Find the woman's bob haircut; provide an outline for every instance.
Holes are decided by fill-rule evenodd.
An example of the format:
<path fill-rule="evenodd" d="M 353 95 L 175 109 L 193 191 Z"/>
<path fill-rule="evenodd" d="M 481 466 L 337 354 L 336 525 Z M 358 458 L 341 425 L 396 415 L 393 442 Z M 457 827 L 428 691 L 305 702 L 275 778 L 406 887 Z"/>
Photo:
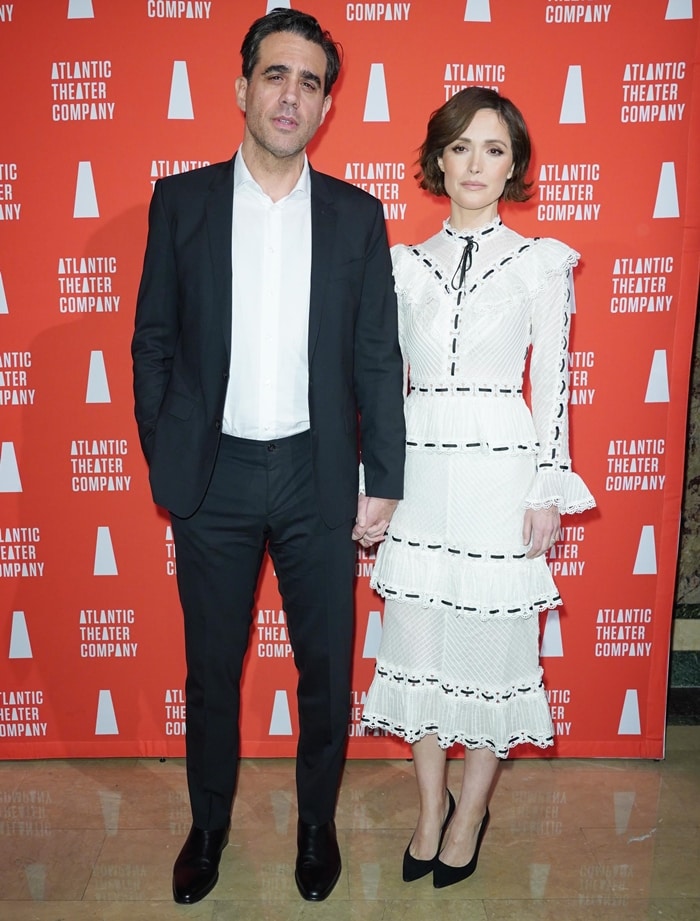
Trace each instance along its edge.
<path fill-rule="evenodd" d="M 495 111 L 507 129 L 510 139 L 513 158 L 513 174 L 506 182 L 502 196 L 505 201 L 523 202 L 529 200 L 531 184 L 525 181 L 531 155 L 531 144 L 526 124 L 520 111 L 510 100 L 495 91 L 482 87 L 469 87 L 454 95 L 430 116 L 425 139 L 419 151 L 420 172 L 416 174 L 420 187 L 438 196 L 446 196 L 443 173 L 438 164 L 438 160 L 449 145 L 462 135 L 478 111 L 488 109 Z"/>

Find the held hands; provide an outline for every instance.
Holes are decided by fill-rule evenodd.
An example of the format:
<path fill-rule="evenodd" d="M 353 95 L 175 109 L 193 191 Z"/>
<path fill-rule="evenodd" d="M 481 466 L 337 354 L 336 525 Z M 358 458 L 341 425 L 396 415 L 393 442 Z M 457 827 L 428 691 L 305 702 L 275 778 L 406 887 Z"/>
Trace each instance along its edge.
<path fill-rule="evenodd" d="M 530 544 L 530 549 L 525 556 L 529 559 L 535 558 L 544 554 L 554 545 L 561 535 L 560 524 L 560 514 L 556 506 L 542 509 L 527 509 L 525 513 L 523 531 L 523 543 L 526 545 Z"/>
<path fill-rule="evenodd" d="M 385 533 L 399 500 L 369 497 L 361 494 L 358 498 L 357 516 L 352 535 L 353 539 L 358 541 L 364 547 L 368 547 L 383 541 Z"/>

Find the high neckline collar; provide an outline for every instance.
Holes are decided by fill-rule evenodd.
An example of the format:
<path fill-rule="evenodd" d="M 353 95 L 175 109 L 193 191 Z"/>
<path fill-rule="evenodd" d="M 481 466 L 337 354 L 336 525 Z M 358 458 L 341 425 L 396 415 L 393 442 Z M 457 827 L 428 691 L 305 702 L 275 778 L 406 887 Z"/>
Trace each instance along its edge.
<path fill-rule="evenodd" d="M 496 217 L 488 223 L 476 229 L 470 229 L 458 230 L 451 225 L 449 218 L 443 221 L 443 230 L 446 235 L 456 240 L 464 241 L 470 238 L 474 238 L 478 239 L 495 234 L 503 227 L 503 222 L 498 214 Z"/>

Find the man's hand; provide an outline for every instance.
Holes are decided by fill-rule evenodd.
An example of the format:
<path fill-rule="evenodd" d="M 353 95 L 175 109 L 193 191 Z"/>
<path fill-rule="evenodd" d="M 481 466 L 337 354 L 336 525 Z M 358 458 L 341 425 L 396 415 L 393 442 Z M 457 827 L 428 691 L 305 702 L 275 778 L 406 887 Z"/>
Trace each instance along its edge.
<path fill-rule="evenodd" d="M 527 509 L 525 513 L 523 531 L 523 542 L 526 546 L 530 543 L 530 549 L 525 556 L 529 559 L 539 557 L 548 551 L 560 537 L 560 514 L 556 506 L 542 509 Z"/>
<path fill-rule="evenodd" d="M 388 526 L 399 500 L 369 497 L 364 495 L 359 495 L 356 521 L 352 534 L 353 539 L 358 541 L 363 547 L 368 547 L 383 541 Z"/>

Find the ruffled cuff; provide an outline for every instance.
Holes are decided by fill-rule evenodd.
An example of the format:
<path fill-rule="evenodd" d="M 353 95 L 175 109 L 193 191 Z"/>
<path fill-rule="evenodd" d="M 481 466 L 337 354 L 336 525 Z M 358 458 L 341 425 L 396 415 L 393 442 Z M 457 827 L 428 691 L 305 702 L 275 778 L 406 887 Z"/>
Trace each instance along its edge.
<path fill-rule="evenodd" d="M 569 514 L 582 512 L 596 506 L 595 500 L 581 478 L 576 474 L 572 472 L 545 470 L 540 470 L 537 474 L 531 490 L 526 498 L 525 503 L 526 508 L 539 509 L 557 506 L 561 514 Z"/>

